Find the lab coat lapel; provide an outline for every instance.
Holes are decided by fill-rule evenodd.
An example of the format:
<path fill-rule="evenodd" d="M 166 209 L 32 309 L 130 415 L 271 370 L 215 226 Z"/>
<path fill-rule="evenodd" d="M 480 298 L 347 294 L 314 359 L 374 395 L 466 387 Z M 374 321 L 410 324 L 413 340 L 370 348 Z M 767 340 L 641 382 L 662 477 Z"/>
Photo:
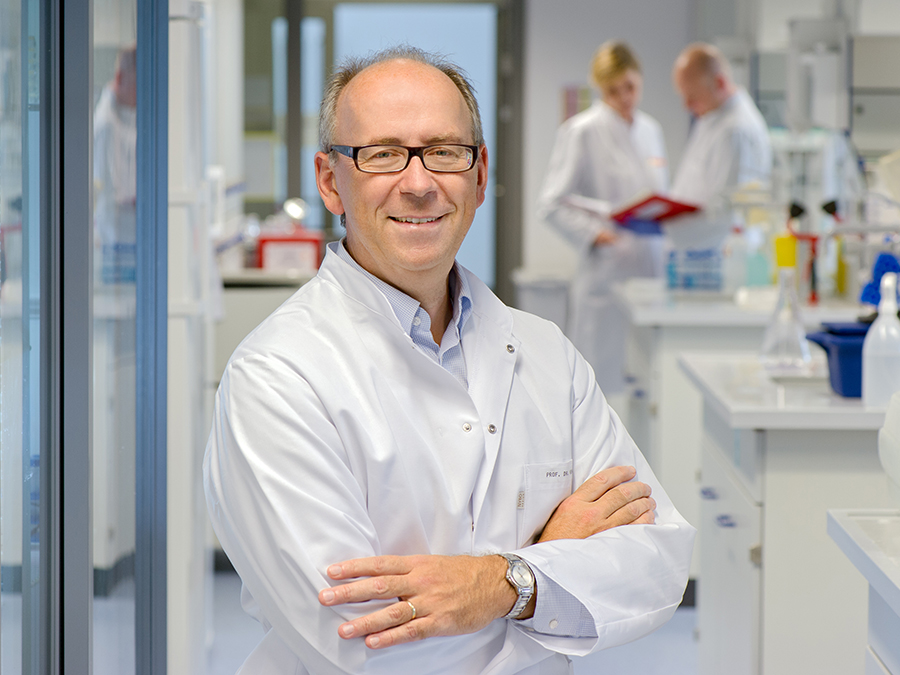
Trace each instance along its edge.
<path fill-rule="evenodd" d="M 464 332 L 464 352 L 467 365 L 469 393 L 479 413 L 485 444 L 484 468 L 479 474 L 473 494 L 473 520 L 477 527 L 480 512 L 488 493 L 501 444 L 506 433 L 505 417 L 519 353 L 520 343 L 512 333 L 512 313 L 476 278 L 469 273 L 475 311 Z M 492 425 L 497 429 L 494 433 L 489 432 Z M 466 347 L 474 342 L 475 349 Z"/>
<path fill-rule="evenodd" d="M 351 301 L 346 308 L 358 338 L 355 343 L 365 354 L 359 375 L 384 385 L 377 394 L 381 411 L 391 422 L 397 449 L 405 459 L 403 466 L 415 467 L 419 479 L 411 481 L 420 488 L 438 492 L 437 501 L 458 518 L 467 515 L 477 477 L 483 461 L 482 438 L 488 435 L 485 424 L 478 425 L 480 410 L 454 376 L 418 350 L 403 329 L 386 298 L 369 280 L 346 264 L 332 251 L 318 275 L 346 290 Z M 465 422 L 469 424 L 469 431 L 463 431 Z"/>

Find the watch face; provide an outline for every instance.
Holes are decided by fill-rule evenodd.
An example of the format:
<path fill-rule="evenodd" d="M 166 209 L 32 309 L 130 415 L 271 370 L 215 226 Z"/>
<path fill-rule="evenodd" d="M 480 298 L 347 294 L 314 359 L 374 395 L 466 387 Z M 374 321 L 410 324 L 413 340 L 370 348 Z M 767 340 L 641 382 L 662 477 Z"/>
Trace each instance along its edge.
<path fill-rule="evenodd" d="M 519 586 L 529 586 L 533 585 L 534 581 L 533 575 L 527 565 L 520 563 L 516 563 L 512 565 L 511 574 L 515 583 Z"/>

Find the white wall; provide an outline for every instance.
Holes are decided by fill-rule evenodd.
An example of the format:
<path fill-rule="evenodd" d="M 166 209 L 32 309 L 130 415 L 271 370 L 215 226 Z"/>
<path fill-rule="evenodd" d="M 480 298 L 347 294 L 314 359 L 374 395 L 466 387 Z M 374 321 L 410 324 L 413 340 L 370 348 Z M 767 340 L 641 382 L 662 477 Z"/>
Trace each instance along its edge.
<path fill-rule="evenodd" d="M 635 50 L 642 62 L 645 84 L 642 108 L 659 120 L 665 132 L 671 170 L 676 166 L 686 138 L 689 120 L 671 84 L 671 66 L 678 53 L 695 35 L 694 0 L 632 0 L 626 3 L 608 0 L 528 0 L 526 4 L 524 103 L 525 146 L 524 151 L 523 265 L 530 269 L 567 273 L 574 268 L 575 255 L 570 246 L 535 217 L 536 199 L 544 177 L 556 130 L 561 121 L 562 87 L 587 84 L 590 59 L 601 42 L 614 38 L 626 40 Z"/>
<path fill-rule="evenodd" d="M 896 0 L 863 0 L 859 10 L 859 22 L 858 29 L 861 34 L 900 34 L 900 2 Z"/>

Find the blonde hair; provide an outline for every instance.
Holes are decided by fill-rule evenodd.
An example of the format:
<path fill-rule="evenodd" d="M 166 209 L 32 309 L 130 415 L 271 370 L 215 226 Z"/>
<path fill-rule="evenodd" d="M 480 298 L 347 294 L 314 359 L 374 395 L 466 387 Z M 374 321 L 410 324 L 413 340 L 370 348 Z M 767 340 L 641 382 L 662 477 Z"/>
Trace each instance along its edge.
<path fill-rule="evenodd" d="M 591 79 L 598 88 L 603 89 L 626 72 L 632 70 L 641 73 L 640 62 L 626 43 L 618 41 L 608 41 L 600 46 L 593 58 L 591 64 Z"/>

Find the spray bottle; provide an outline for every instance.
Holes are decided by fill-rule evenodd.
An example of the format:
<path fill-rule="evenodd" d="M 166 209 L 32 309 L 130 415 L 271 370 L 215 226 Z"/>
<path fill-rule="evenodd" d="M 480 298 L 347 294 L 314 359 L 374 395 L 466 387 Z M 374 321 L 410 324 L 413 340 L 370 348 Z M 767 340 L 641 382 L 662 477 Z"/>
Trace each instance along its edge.
<path fill-rule="evenodd" d="M 897 274 L 892 272 L 882 274 L 880 287 L 881 297 L 878 307 L 878 316 L 866 334 L 862 352 L 863 365 L 862 382 L 863 403 L 868 407 L 885 408 L 893 393 L 900 390 L 900 319 L 898 319 L 897 286 Z"/>

